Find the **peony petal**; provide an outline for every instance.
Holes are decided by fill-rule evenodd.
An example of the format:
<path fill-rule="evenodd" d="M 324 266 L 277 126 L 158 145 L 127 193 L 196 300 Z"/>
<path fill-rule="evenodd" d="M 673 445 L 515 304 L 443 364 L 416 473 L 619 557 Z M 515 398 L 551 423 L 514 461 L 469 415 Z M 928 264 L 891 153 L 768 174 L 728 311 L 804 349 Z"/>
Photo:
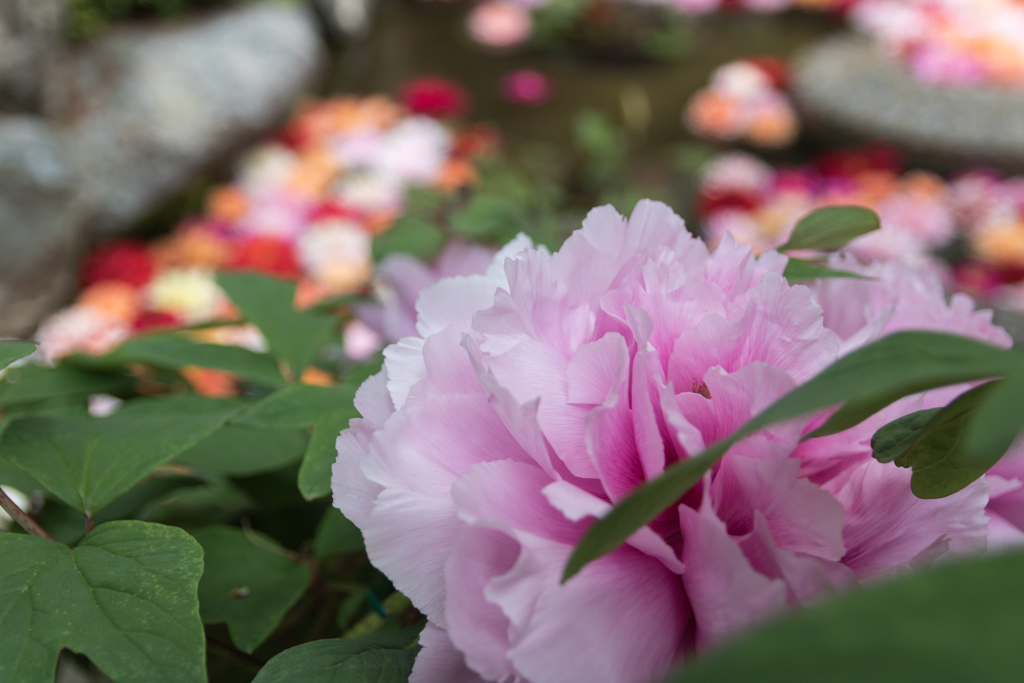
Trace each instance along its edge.
<path fill-rule="evenodd" d="M 484 679 L 468 668 L 461 652 L 457 650 L 444 630 L 428 622 L 418 639 L 422 648 L 417 656 L 408 683 L 487 683 Z"/>
<path fill-rule="evenodd" d="M 492 307 L 498 285 L 494 280 L 484 275 L 469 275 L 445 278 L 421 291 L 416 303 L 417 319 L 416 329 L 422 337 L 426 338 L 444 329 L 452 324 L 469 321 L 476 312 Z"/>
<path fill-rule="evenodd" d="M 644 683 L 662 676 L 681 652 L 690 618 L 679 577 L 654 560 L 631 548 L 621 548 L 590 564 L 564 585 L 559 583 L 560 570 L 571 551 L 571 546 L 546 548 L 547 554 L 535 564 L 545 570 L 535 585 L 541 587 L 528 621 L 515 636 L 509 656 L 518 671 L 533 683 L 563 683 L 567 681 L 586 681 L 590 683 Z M 539 552 L 525 545 L 522 553 Z M 559 556 L 560 561 L 552 562 L 552 555 Z"/>
<path fill-rule="evenodd" d="M 457 517 L 451 498 L 439 498 L 401 489 L 389 488 L 380 493 L 362 530 L 368 555 L 373 565 L 386 574 L 398 590 L 407 596 L 416 608 L 435 624 L 445 627 L 445 586 L 444 567 L 457 537 L 465 525 Z"/>
<path fill-rule="evenodd" d="M 487 680 L 502 681 L 516 675 L 506 655 L 509 648 L 509 620 L 498 606 L 485 600 L 484 590 L 491 579 L 507 573 L 513 566 L 519 553 L 519 544 L 505 534 L 491 529 L 468 527 L 459 535 L 445 568 L 447 595 L 445 610 L 449 636 L 453 644 L 464 653 L 467 665 Z"/>
<path fill-rule="evenodd" d="M 386 347 L 383 352 L 384 358 L 384 365 L 387 375 L 387 388 L 393 404 L 396 409 L 400 409 L 404 404 L 412 387 L 427 376 L 426 366 L 422 355 L 424 340 L 416 337 L 404 337 L 397 342 Z"/>
<path fill-rule="evenodd" d="M 720 521 L 681 504 L 679 511 L 684 540 L 683 561 L 686 567 L 683 581 L 697 624 L 696 641 L 698 649 L 712 646 L 784 608 L 786 604 L 786 585 L 780 580 L 773 580 L 755 571 L 737 543 L 729 537 Z"/>
<path fill-rule="evenodd" d="M 334 505 L 350 520 L 360 528 L 365 526 L 374 502 L 383 487 L 367 479 L 361 469 L 361 461 L 367 455 L 365 446 L 361 444 L 353 430 L 345 430 L 336 441 L 338 457 L 332 468 L 332 489 Z"/>

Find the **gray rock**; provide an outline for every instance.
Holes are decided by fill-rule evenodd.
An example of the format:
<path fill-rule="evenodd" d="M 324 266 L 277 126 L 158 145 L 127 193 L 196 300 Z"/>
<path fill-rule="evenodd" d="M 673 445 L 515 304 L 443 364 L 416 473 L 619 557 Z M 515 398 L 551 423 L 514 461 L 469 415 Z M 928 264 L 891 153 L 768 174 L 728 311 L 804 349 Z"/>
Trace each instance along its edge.
<path fill-rule="evenodd" d="M 43 77 L 46 67 L 64 49 L 63 24 L 67 9 L 65 0 L 0 0 L 0 107 L 9 110 L 32 110 L 38 107 Z"/>
<path fill-rule="evenodd" d="M 18 336 L 29 332 L 41 317 L 63 302 L 73 288 L 80 230 L 80 213 L 75 210 L 72 175 L 68 159 L 58 138 L 44 120 L 31 116 L 0 117 L 0 336 Z"/>
<path fill-rule="evenodd" d="M 306 6 L 270 2 L 247 5 L 204 18 L 177 23 L 115 28 L 55 68 L 46 86 L 46 112 L 65 127 L 69 153 L 81 183 L 81 195 L 91 213 L 90 230 L 98 235 L 124 231 L 184 188 L 193 177 L 281 122 L 298 96 L 312 84 L 327 56 L 314 19 Z"/>
<path fill-rule="evenodd" d="M 965 166 L 990 165 L 1014 172 L 1024 170 L 1024 92 L 992 88 L 958 88 L 930 85 L 917 81 L 904 66 L 875 49 L 868 39 L 850 35 L 840 35 L 815 44 L 798 55 L 794 63 L 793 93 L 811 128 L 854 140 L 875 139 L 896 145 L 910 152 L 912 161 L 945 170 L 954 170 Z"/>

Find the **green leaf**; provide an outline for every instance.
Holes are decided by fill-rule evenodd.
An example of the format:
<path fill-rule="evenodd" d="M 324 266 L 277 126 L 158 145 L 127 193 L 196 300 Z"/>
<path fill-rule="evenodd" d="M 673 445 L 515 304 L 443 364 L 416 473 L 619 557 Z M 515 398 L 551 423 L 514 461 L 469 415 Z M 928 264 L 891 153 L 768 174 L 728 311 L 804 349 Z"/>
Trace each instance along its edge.
<path fill-rule="evenodd" d="M 966 426 L 964 452 L 978 464 L 983 464 L 992 454 L 1005 452 L 1021 432 L 1024 427 L 1024 367 L 1004 379 L 993 387 Z"/>
<path fill-rule="evenodd" d="M 306 451 L 308 438 L 303 431 L 259 429 L 235 425 L 227 425 L 216 431 L 176 457 L 176 462 L 221 475 L 244 476 L 275 470 L 297 461 Z"/>
<path fill-rule="evenodd" d="M 894 460 L 899 467 L 913 467 L 911 489 L 919 498 L 940 498 L 956 493 L 983 475 L 1005 452 L 1012 442 L 1012 437 L 1002 444 L 1001 449 L 982 453 L 966 451 L 963 436 L 965 424 L 980 404 L 998 384 L 990 383 L 975 388 L 961 395 L 946 407 L 939 410 L 922 429 L 910 447 Z"/>
<path fill-rule="evenodd" d="M 34 352 L 36 346 L 35 342 L 17 341 L 6 341 L 0 341 L 0 369 L 3 369 L 15 361 L 29 355 Z"/>
<path fill-rule="evenodd" d="M 799 250 L 805 249 L 823 251 L 833 251 L 838 250 L 857 237 L 880 228 L 880 222 L 877 214 L 870 209 L 860 206 L 829 206 L 814 211 L 800 219 L 789 239 L 778 251 Z"/>
<path fill-rule="evenodd" d="M 635 532 L 681 498 L 736 441 L 770 424 L 805 415 L 845 402 L 812 437 L 835 433 L 854 426 L 899 398 L 937 387 L 1005 375 L 1021 365 L 1019 354 L 963 337 L 927 332 L 901 332 L 887 336 L 840 359 L 806 383 L 781 398 L 730 436 L 712 445 L 698 456 L 682 460 L 667 468 L 662 475 L 637 489 L 589 529 L 571 556 L 562 579 L 570 578 L 589 562 L 615 549 Z"/>
<path fill-rule="evenodd" d="M 282 387 L 257 403 L 233 420 L 237 424 L 263 428 L 282 429 L 299 429 L 313 426 L 325 413 L 350 406 L 354 398 L 354 389 L 346 384 L 330 387 L 295 384 Z"/>
<path fill-rule="evenodd" d="M 942 408 L 935 408 L 915 412 L 901 417 L 887 424 L 875 432 L 871 440 L 872 452 L 874 458 L 880 462 L 885 463 L 892 462 L 909 450 L 924 428 Z"/>
<path fill-rule="evenodd" d="M 28 366 L 10 370 L 0 385 L 0 407 L 7 407 L 19 404 L 36 402 L 59 397 L 80 396 L 96 393 L 106 393 L 117 394 L 131 389 L 134 382 L 129 376 L 100 372 L 93 372 L 66 366 L 51 368 L 36 366 Z"/>
<path fill-rule="evenodd" d="M 784 681 L 788 683 L 880 682 L 893 683 L 933 683 L 937 681 L 1015 681 L 1020 679 L 1020 635 L 1024 630 L 1024 581 L 1024 554 L 1014 554 L 949 565 L 858 590 L 790 614 L 688 663 L 665 683 L 719 683 L 727 681 Z"/>
<path fill-rule="evenodd" d="M 406 683 L 411 672 L 416 653 L 413 649 L 393 648 L 369 635 L 363 638 L 322 640 L 311 642 L 286 650 L 269 661 L 252 683 L 396 683 Z"/>
<path fill-rule="evenodd" d="M 184 396 L 175 398 L 141 399 L 128 402 L 115 414 L 106 418 L 76 417 L 27 417 L 16 420 L 4 432 L 0 446 L 5 458 L 31 475 L 63 501 L 84 514 L 93 515 L 119 495 L 133 486 L 153 471 L 213 432 L 238 410 L 238 402 Z"/>
<path fill-rule="evenodd" d="M 485 194 L 477 194 L 464 209 L 454 214 L 451 219 L 452 229 L 459 234 L 474 239 L 485 238 L 499 234 L 514 234 L 528 227 L 522 212 L 514 203 L 500 196 Z"/>
<path fill-rule="evenodd" d="M 364 547 L 364 541 L 360 530 L 337 509 L 332 507 L 327 510 L 317 529 L 314 541 L 314 556 L 319 560 L 323 560 L 335 555 L 360 550 Z"/>
<path fill-rule="evenodd" d="M 256 325 L 266 338 L 272 352 L 286 362 L 296 380 L 313 359 L 336 325 L 336 320 L 332 317 L 311 312 L 301 312 L 294 309 L 295 283 L 249 273 L 237 274 L 219 274 L 218 282 L 248 321 Z"/>
<path fill-rule="evenodd" d="M 226 371 L 252 382 L 269 386 L 278 386 L 286 383 L 273 356 L 233 346 L 193 342 L 178 335 L 167 334 L 142 337 L 131 340 L 100 360 L 118 363 L 140 363 L 166 369 L 177 370 L 185 366 L 195 366 Z"/>
<path fill-rule="evenodd" d="M 373 242 L 373 259 L 378 262 L 388 255 L 394 253 L 405 253 L 424 261 L 430 261 L 437 255 L 444 243 L 444 236 L 438 228 L 429 221 L 422 217 L 411 215 L 405 215 L 397 220 L 391 229 L 377 236 Z"/>
<path fill-rule="evenodd" d="M 202 527 L 214 523 L 232 521 L 245 511 L 256 507 L 255 503 L 247 494 L 227 480 L 216 479 L 211 482 L 195 486 L 183 487 L 154 499 L 138 511 L 136 517 L 141 520 L 190 528 Z"/>
<path fill-rule="evenodd" d="M 0 661 L 0 680 L 22 683 L 52 683 L 60 649 L 66 648 L 89 657 L 105 674 L 118 683 L 206 683 L 205 642 L 196 591 L 204 567 L 201 546 L 180 529 L 134 521 L 118 521 L 100 525 L 73 550 L 56 542 L 26 535 L 0 534 Z"/>
<path fill-rule="evenodd" d="M 298 486 L 301 493 L 308 501 L 328 495 L 331 491 L 331 483 L 332 467 L 337 458 L 336 442 L 341 431 L 348 427 L 349 420 L 359 416 L 353 405 L 349 404 L 343 407 L 323 414 L 314 424 L 311 437 L 298 476 Z"/>
<path fill-rule="evenodd" d="M 790 258 L 784 271 L 783 276 L 791 283 L 801 282 L 818 279 L 833 278 L 872 279 L 852 272 L 836 270 L 825 267 L 801 259 Z"/>
<path fill-rule="evenodd" d="M 245 532 L 240 529 L 226 526 L 213 526 L 196 531 L 193 535 L 203 548 L 205 555 L 205 568 L 198 590 L 201 617 L 204 623 L 226 623 L 233 642 L 239 649 L 250 653 L 272 634 L 288 610 L 297 603 L 309 586 L 310 574 L 307 564 L 287 558 L 285 550 L 268 537 L 255 531 Z"/>

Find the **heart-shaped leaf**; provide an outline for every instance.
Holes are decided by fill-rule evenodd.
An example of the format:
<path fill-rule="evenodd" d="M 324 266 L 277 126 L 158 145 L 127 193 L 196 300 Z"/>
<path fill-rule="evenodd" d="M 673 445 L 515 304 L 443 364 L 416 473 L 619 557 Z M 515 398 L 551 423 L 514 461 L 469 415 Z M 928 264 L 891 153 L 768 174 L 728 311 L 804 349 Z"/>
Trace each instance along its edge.
<path fill-rule="evenodd" d="M 798 259 L 790 258 L 784 271 L 783 275 L 789 283 L 796 283 L 818 279 L 835 278 L 870 279 L 853 272 L 836 270 Z"/>
<path fill-rule="evenodd" d="M 0 680 L 21 683 L 51 683 L 62 647 L 88 656 L 105 674 L 118 683 L 206 683 L 205 642 L 196 590 L 203 571 L 203 554 L 199 544 L 181 529 L 135 521 L 118 521 L 100 525 L 73 550 L 54 541 L 24 535 L 0 534 L 0 663 Z"/>
<path fill-rule="evenodd" d="M 324 415 L 333 411 L 351 407 L 355 392 L 351 386 L 344 384 L 333 387 L 328 387 L 294 384 L 282 387 L 252 406 L 232 421 L 236 424 L 267 429 L 300 429 L 312 426 Z"/>
<path fill-rule="evenodd" d="M 239 649 L 250 653 L 272 634 L 285 614 L 301 597 L 309 586 L 310 574 L 307 564 L 287 558 L 285 550 L 268 537 L 255 531 L 245 532 L 241 529 L 224 526 L 213 526 L 196 531 L 193 535 L 203 548 L 205 555 L 205 569 L 198 589 L 201 615 L 204 623 L 226 623 L 233 642 Z"/>
<path fill-rule="evenodd" d="M 36 345 L 34 342 L 0 340 L 0 371 L 15 361 L 29 355 L 34 352 Z"/>

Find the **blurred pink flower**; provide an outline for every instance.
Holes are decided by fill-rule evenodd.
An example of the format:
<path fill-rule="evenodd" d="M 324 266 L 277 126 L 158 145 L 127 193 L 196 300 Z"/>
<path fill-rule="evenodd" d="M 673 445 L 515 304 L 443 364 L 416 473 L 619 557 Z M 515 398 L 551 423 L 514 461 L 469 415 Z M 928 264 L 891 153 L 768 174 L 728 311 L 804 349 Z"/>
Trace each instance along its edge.
<path fill-rule="evenodd" d="M 343 341 L 343 349 L 346 356 L 355 361 L 365 360 L 377 352 L 383 345 L 383 340 L 380 334 L 360 320 L 356 319 L 349 322 L 344 328 Z"/>
<path fill-rule="evenodd" d="M 505 99 L 512 103 L 527 106 L 538 106 L 547 102 L 551 96 L 551 83 L 549 78 L 541 72 L 534 69 L 519 69 L 508 74 L 502 79 L 501 86 Z"/>
<path fill-rule="evenodd" d="M 678 459 L 691 457 L 848 351 L 891 331 L 911 328 L 942 329 L 1009 345 L 1009 337 L 961 296 L 947 305 L 938 286 L 894 264 L 868 270 L 880 280 L 828 281 L 816 289 L 789 285 L 781 275 L 788 259 L 772 251 L 756 257 L 728 236 L 712 254 L 665 205 L 643 200 L 628 221 L 607 206 L 591 212 L 580 229 L 553 255 L 523 238 L 501 251 L 486 273 L 442 279 L 420 292 L 415 332 L 385 349 L 385 368 L 359 388 L 355 403 L 361 414 L 339 438 L 333 481 L 334 502 L 363 532 L 370 558 L 429 619 L 410 682 L 497 681 L 632 683 L 655 680 L 681 657 L 716 644 L 772 614 L 856 582 L 928 563 L 943 555 L 984 550 L 990 482 L 984 479 L 943 500 L 920 500 L 910 492 L 907 471 L 870 458 L 870 425 L 824 439 L 799 441 L 817 422 L 795 419 L 744 439 L 674 507 L 563 585 L 559 579 L 567 558 L 592 520 Z M 949 399 L 955 389 L 908 398 L 885 413 L 885 420 Z"/>
<path fill-rule="evenodd" d="M 532 35 L 533 22 L 530 10 L 523 6 L 500 0 L 487 0 L 472 9 L 467 19 L 467 29 L 471 38 L 481 44 L 496 48 L 507 48 L 523 43 Z"/>

